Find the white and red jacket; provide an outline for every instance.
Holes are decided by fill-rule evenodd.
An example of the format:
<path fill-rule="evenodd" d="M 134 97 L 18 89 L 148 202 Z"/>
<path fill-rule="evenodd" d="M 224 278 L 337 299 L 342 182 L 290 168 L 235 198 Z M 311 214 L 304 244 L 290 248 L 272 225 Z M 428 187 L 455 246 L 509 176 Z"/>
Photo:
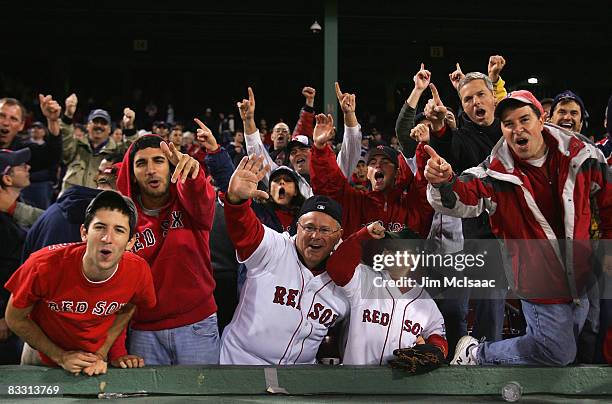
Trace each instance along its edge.
<path fill-rule="evenodd" d="M 542 134 L 548 146 L 548 155 L 555 163 L 554 169 L 556 180 L 551 186 L 561 204 L 560 209 L 564 241 L 559 239 L 537 204 L 538 195 L 534 193 L 531 181 L 515 162 L 511 149 L 503 138 L 493 148 L 490 156 L 480 166 L 467 170 L 460 177 L 454 176 L 450 183 L 437 187 L 429 184 L 427 195 L 429 201 L 436 211 L 458 217 L 475 217 L 486 210 L 489 215 L 493 233 L 503 241 L 511 259 L 511 266 L 510 286 L 522 296 L 541 303 L 557 303 L 579 297 L 581 285 L 586 282 L 591 270 L 590 258 L 589 231 L 591 223 L 591 196 L 596 203 L 601 221 L 602 239 L 609 239 L 612 232 L 612 199 L 610 179 L 611 172 L 602 153 L 593 145 L 583 142 L 569 132 L 555 125 L 545 124 Z M 547 242 L 525 241 L 539 239 Z"/>

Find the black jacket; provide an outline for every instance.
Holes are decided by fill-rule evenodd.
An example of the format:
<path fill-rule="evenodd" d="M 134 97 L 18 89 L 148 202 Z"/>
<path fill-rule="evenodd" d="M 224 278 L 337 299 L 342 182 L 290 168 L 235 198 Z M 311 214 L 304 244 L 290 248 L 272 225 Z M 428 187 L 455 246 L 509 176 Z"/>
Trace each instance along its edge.
<path fill-rule="evenodd" d="M 8 214 L 0 212 L 0 244 L 3 248 L 0 248 L 0 318 L 4 317 L 5 308 L 10 294 L 4 287 L 4 285 L 20 265 L 21 252 L 26 236 L 26 231 L 14 222 Z"/>
<path fill-rule="evenodd" d="M 455 173 L 460 174 L 466 169 L 478 166 L 481 163 L 489 156 L 493 147 L 502 136 L 500 120 L 495 119 L 491 126 L 485 127 L 476 124 L 469 119 L 465 113 L 460 113 L 459 118 L 461 121 L 458 129 L 454 130 L 447 126 L 446 131 L 443 136 L 439 137 L 432 134 L 430 137 L 430 145 L 437 153 L 451 164 Z"/>

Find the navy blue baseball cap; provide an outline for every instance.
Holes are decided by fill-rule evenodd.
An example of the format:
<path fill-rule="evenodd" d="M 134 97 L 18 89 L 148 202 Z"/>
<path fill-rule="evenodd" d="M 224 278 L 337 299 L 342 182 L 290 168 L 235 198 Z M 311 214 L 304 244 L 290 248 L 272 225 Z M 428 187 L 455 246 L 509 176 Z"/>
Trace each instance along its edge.
<path fill-rule="evenodd" d="M 578 95 L 573 92 L 569 90 L 566 90 L 561 93 L 555 96 L 551 105 L 551 116 L 554 111 L 557 104 L 563 101 L 574 101 L 580 106 L 581 112 L 582 121 L 588 120 L 589 115 L 586 109 L 583 101 Z"/>
<path fill-rule="evenodd" d="M 28 147 L 15 151 L 10 150 L 6 149 L 0 149 L 0 175 L 6 175 L 12 166 L 13 167 L 18 166 L 29 161 L 31 157 L 31 152 Z"/>
<path fill-rule="evenodd" d="M 97 118 L 103 119 L 109 124 L 111 123 L 111 119 L 110 115 L 106 110 L 102 109 L 96 109 L 91 111 L 88 117 L 88 122 L 90 122 Z"/>

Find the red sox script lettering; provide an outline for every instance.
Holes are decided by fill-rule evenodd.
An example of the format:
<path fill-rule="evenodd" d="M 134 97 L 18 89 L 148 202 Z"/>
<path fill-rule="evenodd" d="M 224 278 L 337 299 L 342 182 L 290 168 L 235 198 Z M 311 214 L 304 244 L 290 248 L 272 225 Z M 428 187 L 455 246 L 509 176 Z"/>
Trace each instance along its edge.
<path fill-rule="evenodd" d="M 89 303 L 82 301 L 63 300 L 55 302 L 53 301 L 48 301 L 47 304 L 50 310 L 57 312 L 66 312 L 80 314 L 88 313 L 89 307 Z M 103 301 L 97 301 L 91 310 L 92 314 L 100 316 L 104 315 L 107 316 L 119 311 L 126 303 L 111 302 Z"/>
<path fill-rule="evenodd" d="M 403 327 L 403 331 L 408 332 L 409 332 L 415 335 L 419 335 L 421 333 L 422 329 L 421 325 L 418 323 L 414 323 L 410 320 L 405 320 L 404 323 Z"/>
<path fill-rule="evenodd" d="M 298 304 L 299 290 L 286 288 L 281 286 L 276 286 L 273 301 L 273 303 L 286 306 L 289 306 L 300 310 Z M 328 328 L 332 325 L 338 317 L 331 309 L 327 308 L 322 304 L 317 302 L 313 306 L 307 317 L 314 320 L 318 320 L 318 322 Z"/>
<path fill-rule="evenodd" d="M 390 315 L 387 313 L 382 313 L 378 310 L 374 310 L 370 311 L 369 309 L 364 309 L 363 312 L 362 322 L 368 322 L 378 324 L 382 326 L 387 326 L 389 323 Z"/>

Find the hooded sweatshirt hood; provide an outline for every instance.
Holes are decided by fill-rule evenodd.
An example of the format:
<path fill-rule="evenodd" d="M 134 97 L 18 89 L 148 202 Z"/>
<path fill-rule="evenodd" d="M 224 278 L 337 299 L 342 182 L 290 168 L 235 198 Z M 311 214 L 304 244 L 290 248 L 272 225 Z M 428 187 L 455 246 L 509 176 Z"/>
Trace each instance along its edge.
<path fill-rule="evenodd" d="M 129 197 L 136 203 L 137 207 L 141 204 L 136 202 L 138 201 L 137 196 L 139 194 L 138 187 L 135 187 L 135 179 L 132 172 L 133 162 L 130 156 L 131 156 L 134 145 L 138 143 L 137 141 L 131 144 L 124 156 L 117 178 L 117 190 L 125 196 Z M 171 192 L 170 202 L 174 200 L 177 194 L 176 185 L 170 182 L 169 186 L 170 194 Z M 164 140 L 156 135 L 146 135 L 140 138 L 158 138 L 160 143 Z M 170 172 L 173 172 L 174 166 L 170 163 Z"/>
<path fill-rule="evenodd" d="M 57 204 L 64 218 L 70 223 L 75 224 L 79 224 L 83 223 L 86 209 L 92 199 L 96 197 L 102 190 L 75 185 L 64 192 L 61 197 L 57 200 Z"/>

